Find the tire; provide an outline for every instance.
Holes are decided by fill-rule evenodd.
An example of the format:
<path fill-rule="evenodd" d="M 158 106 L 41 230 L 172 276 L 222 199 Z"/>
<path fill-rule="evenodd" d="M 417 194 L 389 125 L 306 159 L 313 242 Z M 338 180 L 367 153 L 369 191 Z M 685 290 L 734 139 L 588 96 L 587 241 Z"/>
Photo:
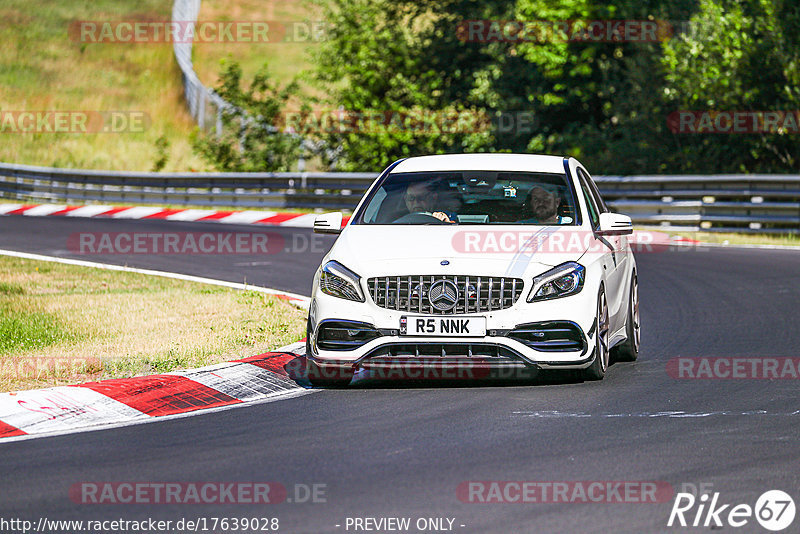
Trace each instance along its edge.
<path fill-rule="evenodd" d="M 626 323 L 626 331 L 627 337 L 626 341 L 614 348 L 614 357 L 615 361 L 626 362 L 636 361 L 639 355 L 640 341 L 640 320 L 639 309 L 638 280 L 635 271 L 632 278 L 628 308 L 628 315 Z"/>
<path fill-rule="evenodd" d="M 594 350 L 595 357 L 591 365 L 583 371 L 585 380 L 603 380 L 610 361 L 608 345 L 609 325 L 609 321 L 608 308 L 604 290 L 601 286 L 598 296 L 598 302 L 596 316 L 596 342 Z"/>

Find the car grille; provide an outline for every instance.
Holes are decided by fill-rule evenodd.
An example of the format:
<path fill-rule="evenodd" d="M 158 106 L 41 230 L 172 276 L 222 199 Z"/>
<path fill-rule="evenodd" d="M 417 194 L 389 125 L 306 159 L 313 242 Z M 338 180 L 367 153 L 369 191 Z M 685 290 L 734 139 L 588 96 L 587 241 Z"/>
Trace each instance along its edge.
<path fill-rule="evenodd" d="M 506 277 L 496 277 L 453 275 L 415 275 L 411 276 L 393 276 L 368 278 L 369 293 L 375 304 L 383 308 L 423 314 L 454 314 L 477 313 L 506 309 L 514 305 L 522 293 L 524 283 L 522 279 Z M 454 283 L 458 289 L 458 298 L 456 304 L 451 310 L 443 311 L 434 308 L 428 299 L 428 289 L 443 278 Z"/>

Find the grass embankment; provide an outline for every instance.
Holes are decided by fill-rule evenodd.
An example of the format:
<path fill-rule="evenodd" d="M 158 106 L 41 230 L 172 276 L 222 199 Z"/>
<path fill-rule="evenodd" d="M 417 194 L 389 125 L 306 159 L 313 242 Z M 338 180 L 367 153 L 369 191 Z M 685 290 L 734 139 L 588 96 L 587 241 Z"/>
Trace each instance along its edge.
<path fill-rule="evenodd" d="M 255 74 L 266 64 L 273 83 L 283 88 L 295 79 L 304 97 L 290 100 L 285 109 L 287 122 L 292 123 L 291 114 L 299 111 L 305 97 L 312 97 L 324 102 L 328 94 L 310 80 L 313 67 L 312 52 L 323 38 L 325 29 L 321 8 L 310 0 L 238 0 L 232 3 L 221 0 L 202 0 L 199 21 L 242 22 L 268 22 L 270 30 L 266 33 L 271 42 L 249 42 L 230 43 L 196 42 L 193 47 L 193 65 L 200 79 L 207 87 L 215 87 L 218 83 L 224 60 L 235 60 L 242 67 L 244 85 L 250 85 Z M 319 157 L 312 157 L 305 162 L 307 171 L 328 170 Z M 317 111 L 324 113 L 332 111 L 330 104 L 317 104 Z"/>
<path fill-rule="evenodd" d="M 143 112 L 150 120 L 149 126 L 141 133 L 1 133 L 0 161 L 57 167 L 151 171 L 159 155 L 157 140 L 163 136 L 169 144 L 165 171 L 207 170 L 208 166 L 192 153 L 188 136 L 195 126 L 186 108 L 180 72 L 175 61 L 170 43 L 80 43 L 79 33 L 70 34 L 70 23 L 80 20 L 91 21 L 170 20 L 172 2 L 164 0 L 97 0 L 90 2 L 82 0 L 0 0 L 0 31 L 3 42 L 3 52 L 0 56 L 0 111 L 116 111 Z"/>
<path fill-rule="evenodd" d="M 256 355 L 298 340 L 305 334 L 305 313 L 284 301 L 264 294 L 130 273 L 103 270 L 0 256 L 0 392 L 162 372 L 205 365 Z"/>
<path fill-rule="evenodd" d="M 64 0 L 57 2 L 46 0 L 0 0 L 0 30 L 3 36 L 3 53 L 0 57 L 0 110 L 7 112 L 53 111 L 76 112 L 142 112 L 150 119 L 146 131 L 129 133 L 1 133 L 0 161 L 53 167 L 144 171 L 157 170 L 156 162 L 166 156 L 163 171 L 214 170 L 193 152 L 189 140 L 195 125 L 187 110 L 180 72 L 174 59 L 171 43 L 84 43 L 69 25 L 79 20 L 100 22 L 170 20 L 172 2 L 165 0 L 142 0 L 135 2 L 120 0 Z M 275 80 L 283 85 L 312 66 L 307 51 L 316 44 L 312 39 L 298 42 L 257 43 L 195 43 L 193 56 L 196 70 L 204 84 L 212 87 L 217 83 L 222 58 L 233 58 L 241 64 L 246 82 L 266 61 Z M 319 20 L 312 4 L 297 0 L 203 0 L 199 19 L 206 21 L 263 21 L 298 22 Z M 319 92 L 304 83 L 305 90 L 313 95 Z M 159 149 L 161 137 L 168 143 L 167 149 Z"/>
<path fill-rule="evenodd" d="M 249 83 L 256 72 L 267 62 L 272 78 L 284 85 L 312 67 L 309 51 L 319 43 L 312 38 L 306 39 L 304 31 L 311 23 L 321 20 L 319 7 L 306 0 L 238 0 L 234 2 L 223 0 L 203 0 L 198 19 L 203 21 L 242 22 L 276 22 L 275 30 L 267 33 L 268 38 L 276 34 L 282 38 L 285 30 L 292 29 L 291 35 L 277 42 L 231 43 L 195 43 L 193 49 L 193 63 L 198 76 L 205 85 L 213 87 L 217 84 L 221 70 L 220 63 L 223 59 L 230 58 L 236 60 L 242 68 L 244 79 Z M 303 83 L 305 90 L 315 95 L 315 90 Z"/>

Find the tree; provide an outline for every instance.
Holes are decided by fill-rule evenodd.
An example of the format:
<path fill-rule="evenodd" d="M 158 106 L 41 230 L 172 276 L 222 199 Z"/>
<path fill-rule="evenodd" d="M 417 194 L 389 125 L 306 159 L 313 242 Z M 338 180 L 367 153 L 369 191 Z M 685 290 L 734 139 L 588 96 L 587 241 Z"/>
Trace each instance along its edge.
<path fill-rule="evenodd" d="M 673 109 L 701 111 L 797 111 L 800 99 L 800 6 L 795 2 L 756 0 L 701 0 L 698 13 L 691 19 L 689 31 L 679 39 L 665 44 L 663 60 L 666 76 L 664 92 Z M 800 164 L 800 146 L 795 128 L 794 132 L 783 130 L 759 133 L 713 133 L 677 134 L 680 145 L 680 157 L 675 166 L 682 172 L 778 172 L 797 171 Z"/>
<path fill-rule="evenodd" d="M 401 157 L 427 153 L 501 150 L 574 155 L 600 174 L 784 171 L 797 168 L 799 145 L 788 131 L 745 135 L 692 135 L 671 132 L 670 113 L 683 109 L 797 110 L 800 72 L 800 6 L 785 0 L 558 0 L 475 1 L 469 0 L 318 0 L 324 2 L 333 30 L 317 55 L 317 79 L 330 96 L 329 105 L 351 111 L 423 112 L 428 111 L 469 112 L 485 118 L 522 111 L 537 117 L 534 130 L 485 128 L 474 132 L 437 132 L 427 135 L 401 130 L 325 132 L 325 143 L 340 150 L 340 168 L 350 170 L 376 170 Z M 456 30 L 469 20 L 517 21 L 542 28 L 580 25 L 581 21 L 642 21 L 660 24 L 656 42 L 576 38 L 553 31 L 533 39 L 496 38 L 464 39 Z M 682 21 L 690 21 L 687 33 L 669 35 L 670 24 L 681 30 Z"/>
<path fill-rule="evenodd" d="M 460 41 L 457 32 L 458 24 L 468 16 L 490 18 L 510 13 L 513 2 L 496 2 L 482 3 L 475 0 L 421 1 L 399 0 L 323 0 L 322 5 L 331 30 L 316 56 L 316 80 L 330 96 L 328 105 L 356 114 L 378 114 L 401 119 L 411 117 L 410 125 L 385 124 L 385 128 L 347 129 L 343 132 L 322 132 L 327 146 L 340 148 L 337 168 L 344 170 L 378 170 L 397 158 L 429 153 L 478 151 L 496 148 L 491 123 L 493 115 L 489 105 L 494 96 L 495 77 L 504 62 L 492 48 Z M 433 127 L 418 129 L 414 118 L 432 119 Z M 447 118 L 461 118 L 465 128 L 448 125 Z"/>
<path fill-rule="evenodd" d="M 289 171 L 302 153 L 302 139 L 298 136 L 282 132 L 280 128 L 287 103 L 295 97 L 300 98 L 298 85 L 295 80 L 283 87 L 272 83 L 266 65 L 259 70 L 249 87 L 243 87 L 241 68 L 237 62 L 231 61 L 225 64 L 215 93 L 231 105 L 221 111 L 222 132 L 196 132 L 192 140 L 193 148 L 207 161 L 221 171 L 236 172 Z"/>
<path fill-rule="evenodd" d="M 606 27 L 611 27 L 612 21 L 648 22 L 658 26 L 657 38 L 665 39 L 670 20 L 685 20 L 692 9 L 692 2 L 681 0 L 664 2 L 620 0 L 601 3 L 591 0 L 563 0 L 555 3 L 544 0 L 520 0 L 517 11 L 519 19 L 539 22 L 544 26 L 558 22 L 571 23 L 571 34 L 555 33 L 547 34 L 545 39 L 519 44 L 519 52 L 536 72 L 537 85 L 531 88 L 528 98 L 540 119 L 541 128 L 529 141 L 527 148 L 531 152 L 561 153 L 578 157 L 591 169 L 603 174 L 624 174 L 669 172 L 671 155 L 678 148 L 667 128 L 663 94 L 663 69 L 661 63 L 661 43 L 641 40 L 586 39 L 578 30 L 593 21 L 605 21 Z"/>

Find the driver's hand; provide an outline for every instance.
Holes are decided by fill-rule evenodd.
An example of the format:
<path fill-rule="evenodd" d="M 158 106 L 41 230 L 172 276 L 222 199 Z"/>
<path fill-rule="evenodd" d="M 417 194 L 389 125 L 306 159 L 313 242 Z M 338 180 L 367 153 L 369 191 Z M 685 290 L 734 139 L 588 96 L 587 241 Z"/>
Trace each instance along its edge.
<path fill-rule="evenodd" d="M 441 212 L 435 212 L 431 214 L 433 215 L 432 216 L 444 222 L 449 223 L 454 223 L 445 213 Z"/>

